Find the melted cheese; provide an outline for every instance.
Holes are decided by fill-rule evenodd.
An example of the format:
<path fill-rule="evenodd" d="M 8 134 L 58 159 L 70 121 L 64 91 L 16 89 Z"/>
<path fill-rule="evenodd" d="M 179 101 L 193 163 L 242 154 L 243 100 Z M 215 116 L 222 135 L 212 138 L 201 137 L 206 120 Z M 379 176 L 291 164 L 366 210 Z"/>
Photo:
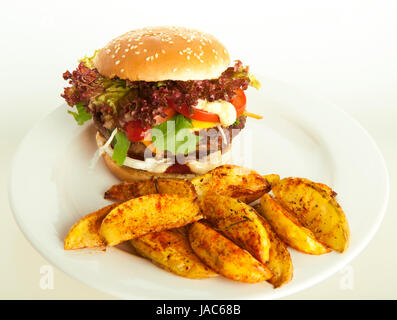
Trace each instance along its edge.
<path fill-rule="evenodd" d="M 209 112 L 214 113 L 218 115 L 220 119 L 220 124 L 225 127 L 232 125 L 236 121 L 237 117 L 237 113 L 235 107 L 231 103 L 224 100 L 218 100 L 211 102 L 205 100 L 199 99 L 197 105 L 193 107 L 199 109 Z"/>
<path fill-rule="evenodd" d="M 190 130 L 197 131 L 198 131 L 202 129 L 208 129 L 214 127 L 219 123 L 215 122 L 209 122 L 194 120 L 192 120 L 192 122 L 193 128 Z"/>

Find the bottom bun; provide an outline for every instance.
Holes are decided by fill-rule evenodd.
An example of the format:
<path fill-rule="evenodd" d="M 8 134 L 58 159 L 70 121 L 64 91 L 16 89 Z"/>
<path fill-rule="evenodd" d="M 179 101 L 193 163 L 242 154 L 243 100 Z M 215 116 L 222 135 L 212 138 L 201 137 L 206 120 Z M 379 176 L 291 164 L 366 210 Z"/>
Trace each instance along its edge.
<path fill-rule="evenodd" d="M 106 153 L 103 153 L 102 155 L 106 165 L 113 174 L 122 181 L 131 182 L 142 180 L 148 180 L 154 178 L 166 178 L 187 179 L 191 179 L 197 175 L 192 173 L 191 174 L 161 173 L 154 173 L 144 170 L 136 169 L 124 166 L 118 166 L 116 162 Z"/>

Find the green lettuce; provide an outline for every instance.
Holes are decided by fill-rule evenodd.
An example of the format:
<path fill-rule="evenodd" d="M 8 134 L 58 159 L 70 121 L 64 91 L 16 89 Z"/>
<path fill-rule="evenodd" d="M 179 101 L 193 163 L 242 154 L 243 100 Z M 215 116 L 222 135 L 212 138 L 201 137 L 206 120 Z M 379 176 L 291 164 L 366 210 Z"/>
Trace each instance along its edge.
<path fill-rule="evenodd" d="M 124 80 L 106 79 L 108 80 L 104 80 L 104 91 L 100 94 L 95 97 L 91 102 L 95 105 L 106 104 L 112 107 L 115 114 L 117 111 L 117 102 L 121 99 L 134 89 L 126 87 Z"/>
<path fill-rule="evenodd" d="M 83 62 L 87 67 L 91 69 L 95 68 L 94 64 L 94 60 L 96 56 L 100 50 L 101 49 L 97 49 L 91 57 L 86 56 L 79 60 L 79 62 Z"/>
<path fill-rule="evenodd" d="M 258 90 L 260 89 L 261 85 L 261 84 L 257 78 L 253 75 L 249 73 L 249 68 L 246 66 L 241 65 L 238 70 L 238 71 L 233 74 L 233 78 L 237 79 L 241 78 L 245 78 L 248 77 L 250 81 L 249 85 L 252 87 L 253 87 Z"/>
<path fill-rule="evenodd" d="M 103 92 L 95 97 L 91 102 L 95 105 L 106 104 L 112 107 L 113 110 L 116 114 L 117 108 L 117 102 L 133 89 L 126 87 L 126 81 L 121 79 L 109 79 L 101 77 L 99 80 L 102 84 L 104 88 Z M 99 51 L 97 49 L 91 57 L 86 56 L 78 61 L 83 62 L 86 66 L 92 69 L 95 68 L 94 64 L 94 60 Z"/>
<path fill-rule="evenodd" d="M 261 83 L 259 81 L 254 75 L 250 74 L 249 75 L 250 83 L 248 84 L 258 90 L 260 89 L 261 85 Z"/>
<path fill-rule="evenodd" d="M 164 122 L 157 126 L 152 129 L 152 140 L 155 147 L 158 150 L 164 151 L 167 150 L 173 153 L 174 155 L 179 154 L 187 154 L 196 150 L 196 147 L 200 139 L 201 138 L 188 129 L 193 127 L 191 119 L 185 117 L 179 114 Z"/>
<path fill-rule="evenodd" d="M 123 165 L 124 162 L 127 156 L 127 153 L 131 143 L 126 136 L 123 131 L 118 131 L 115 135 L 116 142 L 113 149 L 113 153 L 112 158 L 119 166 Z"/>
<path fill-rule="evenodd" d="M 78 125 L 83 125 L 86 121 L 91 119 L 92 117 L 92 115 L 91 114 L 87 112 L 86 108 L 84 107 L 82 103 L 77 103 L 76 106 L 77 112 L 68 111 L 69 114 L 72 114 Z"/>

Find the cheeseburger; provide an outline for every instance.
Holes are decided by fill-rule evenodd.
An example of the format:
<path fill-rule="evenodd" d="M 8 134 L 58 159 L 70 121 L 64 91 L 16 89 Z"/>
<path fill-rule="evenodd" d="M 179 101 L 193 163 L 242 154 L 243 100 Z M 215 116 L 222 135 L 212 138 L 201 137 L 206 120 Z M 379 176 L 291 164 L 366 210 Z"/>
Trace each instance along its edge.
<path fill-rule="evenodd" d="M 101 154 L 110 170 L 121 180 L 131 181 L 161 177 L 191 178 L 195 175 L 204 173 L 229 161 L 232 140 L 245 126 L 247 116 L 256 116 L 246 111 L 246 97 L 244 91 L 250 86 L 259 88 L 260 84 L 249 72 L 248 68 L 238 60 L 231 64 L 228 50 L 215 38 L 209 34 L 190 29 L 178 27 L 154 27 L 130 31 L 112 40 L 103 48 L 96 51 L 92 57 L 83 58 L 73 72 L 66 71 L 62 77 L 71 84 L 64 89 L 62 96 L 70 107 L 75 107 L 76 111 L 69 111 L 80 126 L 91 118 L 97 131 L 96 140 L 98 146 L 97 157 Z"/>

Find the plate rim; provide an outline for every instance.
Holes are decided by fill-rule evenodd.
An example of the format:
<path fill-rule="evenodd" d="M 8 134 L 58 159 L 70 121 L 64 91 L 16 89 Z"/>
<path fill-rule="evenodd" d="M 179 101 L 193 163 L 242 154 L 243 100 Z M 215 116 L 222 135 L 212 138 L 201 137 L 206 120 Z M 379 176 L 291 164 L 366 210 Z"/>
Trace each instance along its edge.
<path fill-rule="evenodd" d="M 367 234 L 365 240 L 360 242 L 352 253 L 344 259 L 335 263 L 329 268 L 303 283 L 292 286 L 287 293 L 275 290 L 271 296 L 265 299 L 277 299 L 288 296 L 313 286 L 326 279 L 340 270 L 347 265 L 362 252 L 373 238 L 383 222 L 388 206 L 390 195 L 390 178 L 386 162 L 381 151 L 377 145 L 374 139 L 362 125 L 357 120 L 344 110 L 336 105 L 314 94 L 310 94 L 287 83 L 274 79 L 270 79 L 271 81 L 295 91 L 298 94 L 313 99 L 322 103 L 323 107 L 330 107 L 340 113 L 355 125 L 366 137 L 367 141 L 371 143 L 373 149 L 376 150 L 384 174 L 385 184 L 385 194 L 382 206 L 378 213 L 379 219 L 372 225 Z M 78 274 L 73 273 L 60 263 L 58 263 L 54 256 L 45 252 L 44 248 L 42 248 L 37 244 L 34 236 L 27 225 L 22 220 L 22 215 L 18 214 L 17 200 L 12 187 L 16 169 L 16 160 L 22 151 L 24 144 L 35 129 L 49 116 L 65 105 L 64 103 L 44 114 L 28 131 L 20 142 L 12 158 L 11 169 L 8 174 L 8 179 L 7 186 L 9 203 L 14 219 L 25 238 L 41 256 L 57 268 L 71 277 L 81 282 L 90 287 L 120 299 L 142 299 L 143 297 L 134 293 L 126 297 L 121 296 L 118 292 L 110 288 L 103 288 L 95 282 L 86 279 Z M 264 299 L 258 296 L 253 299 Z M 152 300 L 158 298 L 148 298 Z"/>

